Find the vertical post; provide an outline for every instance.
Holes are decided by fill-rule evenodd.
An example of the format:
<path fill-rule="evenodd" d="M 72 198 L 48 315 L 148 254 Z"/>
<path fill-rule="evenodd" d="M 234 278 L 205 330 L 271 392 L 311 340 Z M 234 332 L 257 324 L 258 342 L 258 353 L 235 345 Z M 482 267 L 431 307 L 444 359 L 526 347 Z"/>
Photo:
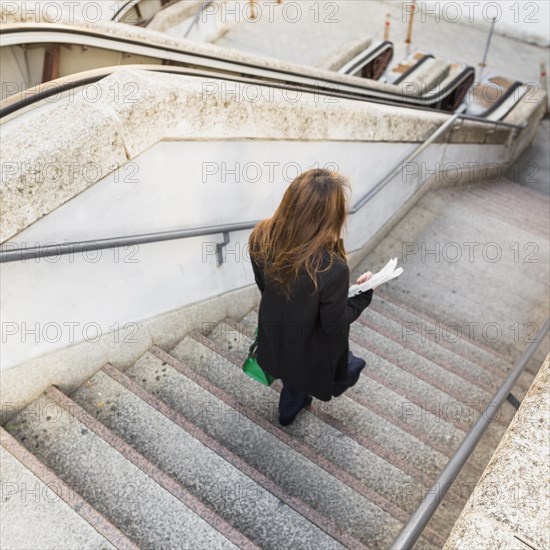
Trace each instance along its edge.
<path fill-rule="evenodd" d="M 485 49 L 482 62 L 478 64 L 482 68 L 486 67 L 486 62 L 489 50 L 492 37 L 496 21 L 496 17 L 493 17 Z"/>
<path fill-rule="evenodd" d="M 390 36 L 390 13 L 387 13 L 386 16 L 384 31 L 384 41 L 388 41 Z"/>
<path fill-rule="evenodd" d="M 546 65 L 543 61 L 540 64 L 540 81 L 541 87 L 547 94 L 545 114 L 548 114 L 549 110 L 550 110 L 549 105 L 550 97 L 548 97 L 549 88 L 548 87 L 548 74 L 546 69 Z"/>
<path fill-rule="evenodd" d="M 251 9 L 251 16 L 250 14 L 251 19 L 256 19 L 256 13 L 255 4 L 255 0 L 249 0 L 250 5 Z"/>
<path fill-rule="evenodd" d="M 407 29 L 407 33 L 405 41 L 406 44 L 411 44 L 412 40 L 412 32 L 413 26 L 414 16 L 417 10 L 416 0 L 410 0 L 411 4 L 410 12 L 410 16 Z"/>

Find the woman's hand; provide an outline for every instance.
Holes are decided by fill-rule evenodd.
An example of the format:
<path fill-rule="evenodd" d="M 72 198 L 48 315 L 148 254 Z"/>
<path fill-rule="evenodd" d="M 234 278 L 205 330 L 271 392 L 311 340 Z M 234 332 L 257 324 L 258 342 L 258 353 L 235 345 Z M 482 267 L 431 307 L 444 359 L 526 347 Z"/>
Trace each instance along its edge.
<path fill-rule="evenodd" d="M 369 271 L 366 272 L 357 279 L 357 284 L 361 284 L 369 280 L 373 275 L 373 273 Z M 375 288 L 377 287 L 373 287 L 373 291 Z"/>

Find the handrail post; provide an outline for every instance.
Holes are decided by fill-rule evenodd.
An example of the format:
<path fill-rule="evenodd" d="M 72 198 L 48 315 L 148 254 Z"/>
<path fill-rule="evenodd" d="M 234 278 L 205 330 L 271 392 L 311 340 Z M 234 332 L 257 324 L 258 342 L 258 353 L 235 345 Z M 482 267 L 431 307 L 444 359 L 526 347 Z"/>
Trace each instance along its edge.
<path fill-rule="evenodd" d="M 229 232 L 224 230 L 223 235 L 223 241 L 222 243 L 218 243 L 216 244 L 217 260 L 217 266 L 219 267 L 224 263 L 223 248 L 228 245 L 230 241 Z"/>

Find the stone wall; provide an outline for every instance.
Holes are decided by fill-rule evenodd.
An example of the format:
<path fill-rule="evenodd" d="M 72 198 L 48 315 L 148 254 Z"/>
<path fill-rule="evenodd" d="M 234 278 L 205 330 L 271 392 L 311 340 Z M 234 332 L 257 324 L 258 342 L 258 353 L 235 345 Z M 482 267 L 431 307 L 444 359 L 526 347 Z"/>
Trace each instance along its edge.
<path fill-rule="evenodd" d="M 470 550 L 475 548 L 500 549 L 536 549 L 550 548 L 550 354 L 546 359 L 508 429 L 501 441 L 456 523 L 443 550 Z"/>

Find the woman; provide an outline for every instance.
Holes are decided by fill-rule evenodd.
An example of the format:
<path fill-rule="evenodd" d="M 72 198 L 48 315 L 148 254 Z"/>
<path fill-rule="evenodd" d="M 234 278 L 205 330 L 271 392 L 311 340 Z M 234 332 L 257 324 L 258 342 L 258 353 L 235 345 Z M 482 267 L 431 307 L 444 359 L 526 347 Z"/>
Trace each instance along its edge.
<path fill-rule="evenodd" d="M 348 299 L 349 273 L 343 242 L 340 236 L 347 214 L 346 193 L 349 188 L 346 178 L 337 173 L 321 169 L 313 169 L 299 175 L 287 188 L 281 203 L 272 217 L 261 222 L 255 227 L 250 237 L 250 254 L 256 282 L 262 295 L 259 310 L 257 359 L 261 367 L 273 376 L 282 379 L 283 385 L 279 403 L 279 423 L 289 425 L 295 418 L 299 411 L 310 404 L 313 396 L 326 402 L 356 384 L 365 361 L 353 356 L 348 348 L 349 326 L 371 302 L 373 291 L 369 291 Z M 369 279 L 372 274 L 368 272 L 356 281 L 361 283 Z"/>

